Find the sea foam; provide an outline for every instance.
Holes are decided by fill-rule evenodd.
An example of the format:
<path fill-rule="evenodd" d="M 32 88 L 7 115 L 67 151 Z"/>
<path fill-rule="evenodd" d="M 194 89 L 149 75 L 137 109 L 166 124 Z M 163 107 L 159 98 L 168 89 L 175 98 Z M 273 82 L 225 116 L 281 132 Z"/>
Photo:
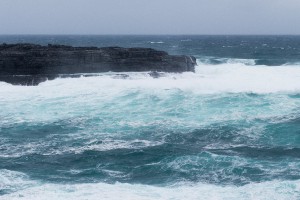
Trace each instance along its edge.
<path fill-rule="evenodd" d="M 224 93 L 234 93 L 249 92 L 262 94 L 283 92 L 284 93 L 300 93 L 300 67 L 296 65 L 284 66 L 266 66 L 248 65 L 242 62 L 236 61 L 229 61 L 231 62 L 218 65 L 200 64 L 196 68 L 196 73 L 187 72 L 182 74 L 163 73 L 160 78 L 152 78 L 149 74 L 144 72 L 136 73 L 123 73 L 128 76 L 124 78 L 119 78 L 116 73 L 106 73 L 93 77 L 70 78 L 60 79 L 45 82 L 36 87 L 29 87 L 13 86 L 3 83 L 0 84 L 1 90 L 1 95 L 6 96 L 13 92 L 39 92 L 39 90 L 47 91 L 53 87 L 60 88 L 64 90 L 57 89 L 56 94 L 62 93 L 67 90 L 81 91 L 86 93 L 86 88 L 90 88 L 90 92 L 104 88 L 112 94 L 120 92 L 120 89 L 124 90 L 129 89 L 156 90 L 179 89 L 185 91 L 190 91 L 203 94 Z"/>
<path fill-rule="evenodd" d="M 219 186 L 201 183 L 197 184 L 181 183 L 169 186 L 156 186 L 122 183 L 109 184 L 103 183 L 75 184 L 52 184 L 35 181 L 34 184 L 28 185 L 28 181 L 24 179 L 24 184 L 20 179 L 16 184 L 25 185 L 22 190 L 10 192 L 0 196 L 0 200 L 26 199 L 30 200 L 75 199 L 82 200 L 87 199 L 91 200 L 96 199 L 104 199 L 117 200 L 122 199 L 127 200 L 132 200 L 136 199 L 141 200 L 151 200 L 155 199 L 160 200 L 180 200 L 185 199 L 194 200 L 198 199 L 217 200 L 236 200 L 240 199 L 247 200 L 267 200 L 271 199 L 276 200 L 296 200 L 300 198 L 300 181 L 274 181 L 258 183 L 251 183 L 240 187 L 234 186 Z M 4 189 L 1 186 L 2 180 L 0 180 L 0 191 Z M 5 176 L 11 176 L 10 172 Z"/>

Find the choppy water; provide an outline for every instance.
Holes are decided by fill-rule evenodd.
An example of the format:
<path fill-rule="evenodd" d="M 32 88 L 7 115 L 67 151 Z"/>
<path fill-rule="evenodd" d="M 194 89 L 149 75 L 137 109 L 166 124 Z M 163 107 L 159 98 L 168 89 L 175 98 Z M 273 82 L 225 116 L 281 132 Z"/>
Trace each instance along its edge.
<path fill-rule="evenodd" d="M 10 42 L 61 43 L 82 46 L 145 46 L 164 50 L 176 54 L 187 54 L 197 56 L 198 66 L 195 73 L 172 74 L 168 72 L 159 78 L 152 78 L 146 73 L 128 73 L 128 78 L 120 77 L 113 73 L 105 73 L 95 77 L 69 78 L 45 82 L 37 86 L 13 86 L 0 81 L 0 199 L 177 199 L 300 199 L 300 63 L 300 37 L 292 36 L 249 36 L 62 36 L 0 36 L 0 42 Z"/>

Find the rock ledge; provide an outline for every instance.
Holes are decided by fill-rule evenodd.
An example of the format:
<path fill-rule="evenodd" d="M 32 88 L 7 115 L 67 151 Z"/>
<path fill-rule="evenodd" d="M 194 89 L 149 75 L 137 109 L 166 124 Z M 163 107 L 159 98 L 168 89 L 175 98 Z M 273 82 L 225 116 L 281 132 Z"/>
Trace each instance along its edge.
<path fill-rule="evenodd" d="M 98 47 L 76 47 L 61 45 L 52 45 L 44 46 L 33 44 L 2 44 L 0 47 L 0 81 L 4 81 L 12 84 L 21 85 L 36 85 L 44 81 L 58 77 L 62 74 L 68 75 L 84 73 L 119 72 L 140 72 L 144 71 L 161 72 L 173 72 L 178 73 L 190 71 L 194 73 L 196 62 L 195 57 L 182 55 L 182 56 L 169 55 L 165 52 L 156 50 L 149 48 L 132 48 L 110 47 L 96 48 Z"/>

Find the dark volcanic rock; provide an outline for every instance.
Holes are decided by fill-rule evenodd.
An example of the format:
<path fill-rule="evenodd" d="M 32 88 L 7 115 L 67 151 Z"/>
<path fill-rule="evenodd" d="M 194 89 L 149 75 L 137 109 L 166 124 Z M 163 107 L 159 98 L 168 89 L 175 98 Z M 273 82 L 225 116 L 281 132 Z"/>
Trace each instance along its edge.
<path fill-rule="evenodd" d="M 193 71 L 196 64 L 196 59 L 191 56 L 177 56 L 169 55 L 165 52 L 147 48 L 132 48 L 110 47 L 99 48 L 95 47 L 76 47 L 60 45 L 52 45 L 44 46 L 32 44 L 2 44 L 0 47 L 0 81 L 4 81 L 12 84 L 31 85 L 36 85 L 41 82 L 61 76 L 61 74 L 67 75 L 79 73 L 96 73 L 112 71 L 113 72 L 138 72 L 143 71 L 166 72 L 178 72 Z"/>

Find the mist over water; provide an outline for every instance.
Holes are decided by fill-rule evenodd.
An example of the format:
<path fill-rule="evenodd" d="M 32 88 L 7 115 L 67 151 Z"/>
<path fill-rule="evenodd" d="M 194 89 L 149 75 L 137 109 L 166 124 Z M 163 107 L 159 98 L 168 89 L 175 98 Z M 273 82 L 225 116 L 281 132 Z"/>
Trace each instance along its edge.
<path fill-rule="evenodd" d="M 196 73 L 185 73 L 181 74 L 163 73 L 160 78 L 153 78 L 147 73 L 123 73 L 128 76 L 121 76 L 117 73 L 105 73 L 92 77 L 58 79 L 42 83 L 38 86 L 14 86 L 0 81 L 0 199 L 71 199 L 162 199 L 300 199 L 300 67 L 297 63 L 298 47 L 296 41 L 300 41 L 300 37 L 250 37 L 174 36 L 147 36 L 108 37 L 85 36 L 74 38 L 59 36 L 26 36 L 5 38 L 7 42 L 21 40 L 25 42 L 44 41 L 62 41 L 79 45 L 108 46 L 115 43 L 121 46 L 146 46 L 166 50 L 171 53 L 195 55 L 197 59 Z M 293 54 L 266 50 L 264 45 L 281 47 L 291 45 Z M 229 45 L 247 40 L 247 46 L 231 51 Z M 260 56 L 253 56 L 256 52 L 261 52 L 268 62 L 262 64 Z M 261 45 L 256 51 L 252 47 Z"/>

